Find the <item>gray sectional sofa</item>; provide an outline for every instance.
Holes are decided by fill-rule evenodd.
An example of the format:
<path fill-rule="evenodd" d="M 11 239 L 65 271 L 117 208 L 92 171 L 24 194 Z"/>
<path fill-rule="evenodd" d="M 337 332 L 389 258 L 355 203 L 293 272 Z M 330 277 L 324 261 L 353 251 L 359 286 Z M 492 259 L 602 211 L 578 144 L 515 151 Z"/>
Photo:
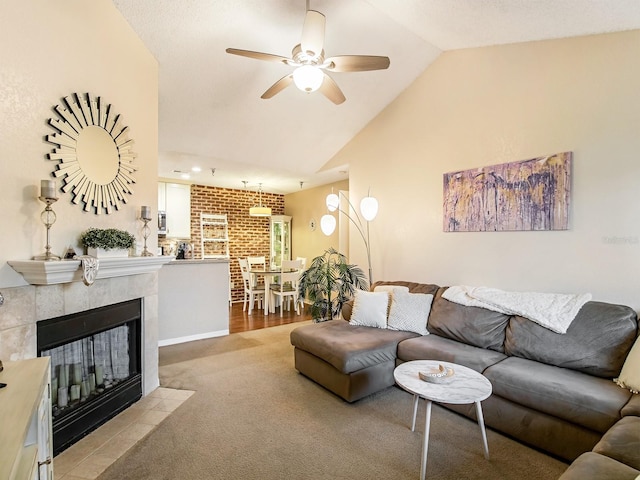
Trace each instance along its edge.
<path fill-rule="evenodd" d="M 294 347 L 295 369 L 350 403 L 394 384 L 393 370 L 401 362 L 421 359 L 442 360 L 466 366 L 484 374 L 493 384 L 493 394 L 482 403 L 486 425 L 536 448 L 573 463 L 563 476 L 563 480 L 582 478 L 635 479 L 640 473 L 640 396 L 618 386 L 613 380 L 619 374 L 627 355 L 638 335 L 638 317 L 630 307 L 592 301 L 583 306 L 565 334 L 557 334 L 524 318 L 454 303 L 441 297 L 446 287 L 408 282 L 377 282 L 372 288 L 382 284 L 408 287 L 410 292 L 435 295 L 430 310 L 424 314 L 429 335 L 349 324 L 351 309 L 348 304 L 342 312 L 345 319 L 300 326 L 291 332 L 291 342 Z M 443 405 L 470 418 L 476 419 L 474 405 Z"/>

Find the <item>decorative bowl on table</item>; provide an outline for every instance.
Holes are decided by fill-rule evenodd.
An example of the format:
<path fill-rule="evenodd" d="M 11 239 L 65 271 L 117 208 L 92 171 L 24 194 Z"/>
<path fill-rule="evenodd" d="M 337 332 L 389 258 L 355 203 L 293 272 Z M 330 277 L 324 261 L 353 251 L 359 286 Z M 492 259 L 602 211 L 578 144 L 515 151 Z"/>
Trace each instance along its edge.
<path fill-rule="evenodd" d="M 419 378 L 424 381 L 432 383 L 445 383 L 451 380 L 454 375 L 454 369 L 450 367 L 446 367 L 440 363 L 439 366 L 426 371 L 422 371 L 418 372 Z"/>

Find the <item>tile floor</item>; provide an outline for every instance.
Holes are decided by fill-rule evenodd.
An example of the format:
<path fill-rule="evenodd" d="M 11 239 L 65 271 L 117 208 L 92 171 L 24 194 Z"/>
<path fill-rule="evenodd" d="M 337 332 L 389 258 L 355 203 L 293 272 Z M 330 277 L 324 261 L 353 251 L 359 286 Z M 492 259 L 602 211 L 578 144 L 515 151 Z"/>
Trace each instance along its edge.
<path fill-rule="evenodd" d="M 54 472 L 55 480 L 88 480 L 95 479 L 130 448 L 149 433 L 195 392 L 191 391 L 171 389 L 160 387 L 118 415 L 54 458 Z"/>

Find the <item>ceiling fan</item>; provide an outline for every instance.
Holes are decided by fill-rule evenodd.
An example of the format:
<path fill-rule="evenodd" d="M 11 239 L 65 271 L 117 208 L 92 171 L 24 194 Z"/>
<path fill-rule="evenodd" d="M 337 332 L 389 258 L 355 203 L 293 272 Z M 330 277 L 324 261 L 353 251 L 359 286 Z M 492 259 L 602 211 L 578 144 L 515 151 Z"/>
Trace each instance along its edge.
<path fill-rule="evenodd" d="M 282 63 L 294 67 L 294 71 L 280 79 L 262 94 L 261 99 L 269 99 L 293 83 L 301 90 L 310 93 L 318 90 L 336 105 L 344 102 L 346 98 L 336 83 L 325 71 L 334 72 L 354 72 L 387 69 L 390 64 L 389 58 L 384 56 L 352 55 L 335 56 L 326 58 L 323 48 L 325 33 L 325 16 L 320 12 L 309 9 L 307 1 L 307 10 L 303 26 L 301 42 L 293 48 L 291 58 L 266 53 L 230 48 L 225 49 L 227 53 L 267 61 Z"/>

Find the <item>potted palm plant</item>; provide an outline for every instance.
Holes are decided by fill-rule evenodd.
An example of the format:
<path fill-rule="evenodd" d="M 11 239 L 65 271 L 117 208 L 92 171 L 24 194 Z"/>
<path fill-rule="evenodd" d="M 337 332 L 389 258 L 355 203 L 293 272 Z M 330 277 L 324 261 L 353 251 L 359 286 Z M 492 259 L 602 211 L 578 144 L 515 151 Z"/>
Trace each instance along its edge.
<path fill-rule="evenodd" d="M 307 298 L 311 303 L 311 315 L 314 322 L 322 322 L 339 316 L 342 310 L 343 305 L 352 298 L 356 289 L 367 290 L 369 286 L 365 275 L 360 267 L 348 263 L 346 257 L 333 248 L 329 248 L 324 254 L 314 258 L 309 268 L 303 272 L 299 280 L 299 294 L 301 298 Z"/>
<path fill-rule="evenodd" d="M 100 257 L 120 257 L 129 255 L 129 250 L 135 243 L 135 237 L 126 231 L 113 228 L 107 229 L 90 228 L 80 234 L 80 244 L 86 248 L 89 255 Z"/>

